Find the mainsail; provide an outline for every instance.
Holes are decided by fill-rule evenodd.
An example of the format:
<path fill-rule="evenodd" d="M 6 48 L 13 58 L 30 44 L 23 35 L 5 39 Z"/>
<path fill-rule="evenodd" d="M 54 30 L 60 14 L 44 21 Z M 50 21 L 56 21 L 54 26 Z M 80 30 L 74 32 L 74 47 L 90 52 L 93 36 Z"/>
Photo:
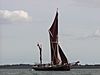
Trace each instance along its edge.
<path fill-rule="evenodd" d="M 52 25 L 49 30 L 50 41 L 51 51 L 51 63 L 55 65 L 59 64 L 60 62 L 62 64 L 67 63 L 68 65 L 68 61 L 61 48 L 58 43 L 58 12 L 57 10 L 55 18 Z M 59 57 L 60 57 L 60 58 L 59 59 Z"/>

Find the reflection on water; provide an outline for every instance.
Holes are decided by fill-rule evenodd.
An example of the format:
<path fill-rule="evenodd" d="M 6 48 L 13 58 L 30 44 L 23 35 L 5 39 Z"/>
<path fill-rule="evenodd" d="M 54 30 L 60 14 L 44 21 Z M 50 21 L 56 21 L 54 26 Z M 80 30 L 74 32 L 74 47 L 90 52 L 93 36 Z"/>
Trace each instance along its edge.
<path fill-rule="evenodd" d="M 0 75 L 100 75 L 100 69 L 73 69 L 70 71 L 36 71 L 28 69 L 0 69 Z"/>

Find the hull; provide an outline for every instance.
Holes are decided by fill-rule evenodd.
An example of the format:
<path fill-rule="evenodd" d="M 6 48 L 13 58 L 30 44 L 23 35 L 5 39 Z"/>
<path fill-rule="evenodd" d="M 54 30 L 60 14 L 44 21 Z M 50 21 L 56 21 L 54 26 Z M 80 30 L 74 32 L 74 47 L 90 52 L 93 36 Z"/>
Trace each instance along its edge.
<path fill-rule="evenodd" d="M 69 66 L 63 65 L 57 65 L 55 66 L 33 66 L 33 69 L 37 71 L 70 71 L 70 66 L 68 65 Z"/>

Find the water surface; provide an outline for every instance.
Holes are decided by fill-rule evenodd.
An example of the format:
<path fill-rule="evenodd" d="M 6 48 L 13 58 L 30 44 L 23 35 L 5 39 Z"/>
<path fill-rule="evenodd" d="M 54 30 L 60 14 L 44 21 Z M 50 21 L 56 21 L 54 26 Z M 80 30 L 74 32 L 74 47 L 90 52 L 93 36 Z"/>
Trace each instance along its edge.
<path fill-rule="evenodd" d="M 70 71 L 36 71 L 29 69 L 0 69 L 0 75 L 100 75 L 100 69 L 73 69 Z"/>

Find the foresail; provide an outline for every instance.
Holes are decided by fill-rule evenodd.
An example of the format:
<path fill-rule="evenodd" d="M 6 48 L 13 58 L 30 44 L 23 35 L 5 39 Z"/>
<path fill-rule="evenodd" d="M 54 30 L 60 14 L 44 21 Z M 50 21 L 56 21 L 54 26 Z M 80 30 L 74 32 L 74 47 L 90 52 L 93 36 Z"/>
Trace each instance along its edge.
<path fill-rule="evenodd" d="M 62 64 L 67 63 L 68 65 L 68 60 L 67 59 L 60 46 L 59 44 L 58 46 L 59 50 L 58 48 L 60 56 L 62 63 Z"/>
<path fill-rule="evenodd" d="M 58 47 L 57 48 L 58 40 L 58 12 L 56 12 L 56 15 L 52 25 L 49 30 L 50 41 L 51 51 L 51 60 L 52 64 L 59 64 L 60 60 L 59 61 L 57 49 Z"/>

